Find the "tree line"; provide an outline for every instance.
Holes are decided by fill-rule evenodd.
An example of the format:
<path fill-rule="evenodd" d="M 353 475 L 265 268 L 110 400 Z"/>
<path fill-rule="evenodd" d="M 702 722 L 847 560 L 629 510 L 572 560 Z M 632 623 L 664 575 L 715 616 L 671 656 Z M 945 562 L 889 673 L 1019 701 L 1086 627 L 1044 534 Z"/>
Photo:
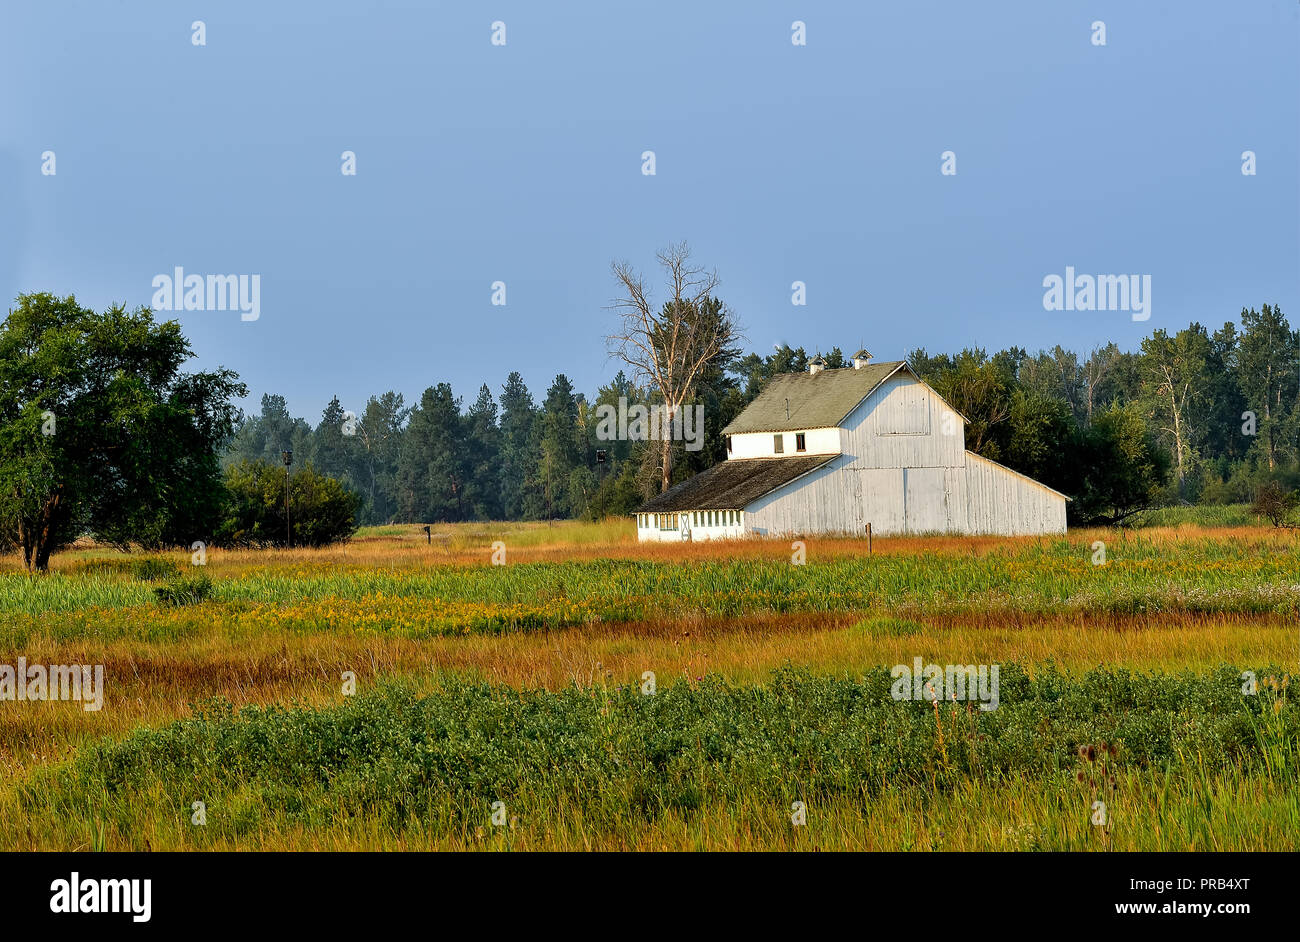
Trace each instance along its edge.
<path fill-rule="evenodd" d="M 1059 347 L 1031 354 L 1019 346 L 991 353 L 977 347 L 940 355 L 918 348 L 905 356 L 915 371 L 967 419 L 966 447 L 1075 497 L 1069 511 L 1075 523 L 1117 523 L 1154 504 L 1247 502 L 1264 482 L 1300 485 L 1300 337 L 1276 306 L 1264 304 L 1212 333 L 1196 322 L 1173 334 L 1157 329 L 1131 353 L 1110 342 L 1083 355 Z M 663 487 L 665 463 L 674 484 L 726 458 L 722 429 L 779 373 L 806 370 L 810 359 L 820 354 L 830 369 L 850 365 L 838 347 L 826 352 L 781 346 L 765 356 L 723 345 L 703 361 L 678 405 L 704 405 L 704 447 L 690 452 L 682 442 L 606 441 L 598 436 L 600 405 L 665 404 L 653 384 L 637 385 L 621 370 L 589 398 L 560 373 L 537 402 L 518 372 L 510 373 L 496 396 L 485 383 L 467 408 L 446 382 L 429 387 L 410 407 L 396 390 L 372 397 L 354 417 L 334 397 L 315 426 L 291 415 L 283 396 L 264 395 L 259 413 L 241 420 L 224 459 L 277 461 L 285 448 L 361 496 L 363 523 L 566 518 L 626 514 Z M 716 298 L 704 297 L 697 307 L 718 309 Z"/>
<path fill-rule="evenodd" d="M 156 322 L 150 309 L 94 311 L 52 294 L 21 295 L 0 327 L 0 550 L 20 550 L 27 568 L 44 571 L 54 550 L 84 535 L 118 546 L 321 544 L 345 537 L 361 523 L 592 518 L 630 513 L 648 496 L 726 459 L 723 430 L 777 374 L 808 369 L 809 352 L 783 344 L 767 355 L 742 352 L 735 317 L 716 296 L 717 276 L 692 265 L 684 245 L 659 253 L 669 288 L 667 301 L 655 308 L 640 277 L 623 263 L 613 267 L 621 292 L 609 351 L 626 366 L 589 398 L 560 373 L 537 401 L 517 371 L 509 374 L 497 395 L 484 383 L 468 408 L 447 382 L 430 386 L 410 406 L 397 390 L 371 397 L 355 415 L 334 397 L 315 425 L 292 415 L 283 396 L 263 395 L 260 412 L 244 416 L 233 404 L 247 389 L 231 369 L 184 373 L 192 352 L 176 321 Z M 1072 523 L 1119 523 L 1153 504 L 1267 502 L 1277 516 L 1291 512 L 1300 480 L 1300 337 L 1276 305 L 1264 304 L 1212 333 L 1196 322 L 1173 334 L 1157 329 L 1130 353 L 1110 343 L 1088 352 L 967 349 L 938 355 L 915 349 L 905 357 L 920 376 L 967 418 L 966 447 L 1069 494 Z M 612 439 L 602 433 L 602 409 L 663 408 L 670 414 L 701 405 L 704 425 L 697 451 L 683 442 Z M 820 354 L 831 369 L 848 365 L 841 349 Z M 288 474 L 280 462 L 283 450 L 295 453 Z"/>

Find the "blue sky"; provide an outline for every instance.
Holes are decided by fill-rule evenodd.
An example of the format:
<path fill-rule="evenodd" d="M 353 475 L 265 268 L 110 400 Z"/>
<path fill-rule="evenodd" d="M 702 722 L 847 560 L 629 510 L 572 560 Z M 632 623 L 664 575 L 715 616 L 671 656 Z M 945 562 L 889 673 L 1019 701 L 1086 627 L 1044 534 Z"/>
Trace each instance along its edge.
<path fill-rule="evenodd" d="M 89 306 L 150 304 L 158 273 L 260 274 L 261 318 L 245 323 L 233 312 L 193 311 L 179 315 L 203 365 L 235 368 L 250 386 L 249 406 L 271 390 L 314 423 L 331 394 L 359 412 L 366 396 L 395 388 L 413 401 L 426 386 L 446 380 L 468 401 L 518 368 L 538 399 L 558 371 L 590 393 L 617 369 L 606 357 L 612 258 L 626 258 L 651 273 L 656 249 L 683 238 L 722 278 L 721 294 L 742 319 L 750 349 L 867 347 L 884 360 L 921 345 L 933 352 L 972 345 L 1087 348 L 1110 339 L 1129 349 L 1153 329 L 1222 324 L 1246 306 L 1275 302 L 1300 323 L 1300 2 L 996 2 L 654 2 L 335 3 L 7 0 L 0 12 L 0 291 L 74 293 Z M 1125 312 L 1044 311 L 1042 279 L 1071 265 L 1080 273 L 1151 275 L 1152 319 L 1135 324 Z M 793 281 L 807 283 L 807 306 L 791 305 Z M 357 175 L 340 173 L 342 151 L 356 152 Z M 491 305 L 491 283 L 506 282 L 507 305 Z M 806 22 L 807 46 L 791 45 L 793 21 Z M 1242 151 L 1256 152 L 1257 175 L 1242 175 Z M 656 175 L 642 175 L 642 151 L 656 151 Z M 506 23 L 506 46 L 490 44 L 494 20 Z M 956 176 L 939 173 L 945 150 L 956 153 Z M 192 21 L 205 22 L 206 46 L 192 45 Z M 56 175 L 41 174 L 43 152 L 55 151 Z M 1105 22 L 1106 46 L 1092 45 L 1095 20 Z"/>

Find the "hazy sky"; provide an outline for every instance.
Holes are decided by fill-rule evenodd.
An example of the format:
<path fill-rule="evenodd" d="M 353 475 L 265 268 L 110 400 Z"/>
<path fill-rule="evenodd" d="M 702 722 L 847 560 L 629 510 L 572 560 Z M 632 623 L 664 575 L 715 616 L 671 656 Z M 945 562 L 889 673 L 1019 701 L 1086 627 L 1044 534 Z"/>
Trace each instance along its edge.
<path fill-rule="evenodd" d="M 278 392 L 314 423 L 332 393 L 359 413 L 366 396 L 395 388 L 413 401 L 426 386 L 446 380 L 468 401 L 518 368 L 539 400 L 558 371 L 590 394 L 617 369 L 606 357 L 612 258 L 653 269 L 655 249 L 682 238 L 723 277 L 721 294 L 744 322 L 749 348 L 859 346 L 889 360 L 912 348 L 1092 346 L 1111 338 L 1128 349 L 1151 330 L 1199 320 L 1212 328 L 1267 300 L 1300 323 L 1300 4 L 1293 0 L 1234 2 L 776 2 L 233 2 L 229 0 L 4 0 L 0 19 L 0 296 L 46 290 L 95 306 L 151 304 L 156 274 L 260 274 L 260 318 L 245 322 L 236 311 L 188 311 L 178 315 L 203 365 L 236 368 L 253 393 Z M 1150 275 L 1151 320 L 1135 323 L 1125 311 L 1045 311 L 1043 279 L 1069 265 L 1079 273 Z M 791 305 L 793 281 L 806 282 L 806 306 Z M 492 306 L 492 282 L 506 282 L 506 306 Z M 806 46 L 791 44 L 793 21 L 806 22 Z M 343 151 L 356 153 L 356 176 L 341 173 Z M 1244 150 L 1255 151 L 1257 174 L 1242 175 Z M 955 153 L 956 175 L 941 174 L 942 152 Z M 193 45 L 193 21 L 204 21 L 206 46 Z M 505 46 L 491 44 L 496 20 L 506 23 Z M 655 151 L 655 176 L 642 174 L 645 150 Z M 55 152 L 55 175 L 42 174 L 44 152 Z M 1093 45 L 1096 20 L 1104 21 L 1106 45 Z"/>

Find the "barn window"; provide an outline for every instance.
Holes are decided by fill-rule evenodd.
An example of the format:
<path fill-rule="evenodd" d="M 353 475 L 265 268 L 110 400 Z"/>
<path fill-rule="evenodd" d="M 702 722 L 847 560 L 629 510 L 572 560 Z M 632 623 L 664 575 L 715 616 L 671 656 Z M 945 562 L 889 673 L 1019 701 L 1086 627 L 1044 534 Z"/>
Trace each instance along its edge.
<path fill-rule="evenodd" d="M 726 437 L 726 449 L 728 454 L 732 454 L 732 436 L 728 435 Z"/>
<path fill-rule="evenodd" d="M 784 452 L 783 441 L 783 435 L 777 433 L 774 437 L 774 453 L 781 454 Z"/>
<path fill-rule="evenodd" d="M 796 452 L 802 452 L 806 451 L 806 438 L 805 433 L 796 433 Z"/>

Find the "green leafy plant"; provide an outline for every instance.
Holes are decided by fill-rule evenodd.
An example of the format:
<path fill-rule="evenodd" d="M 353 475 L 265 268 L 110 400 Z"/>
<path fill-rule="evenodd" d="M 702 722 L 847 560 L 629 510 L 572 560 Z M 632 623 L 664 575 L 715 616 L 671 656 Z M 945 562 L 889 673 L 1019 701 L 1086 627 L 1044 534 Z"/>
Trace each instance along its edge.
<path fill-rule="evenodd" d="M 194 576 L 177 576 L 154 588 L 155 597 L 161 605 L 181 606 L 200 603 L 211 596 L 213 586 L 209 576 L 201 573 Z"/>
<path fill-rule="evenodd" d="M 155 557 L 147 557 L 135 561 L 131 568 L 133 578 L 142 581 L 153 581 L 174 579 L 180 575 L 179 567 L 172 560 Z"/>

